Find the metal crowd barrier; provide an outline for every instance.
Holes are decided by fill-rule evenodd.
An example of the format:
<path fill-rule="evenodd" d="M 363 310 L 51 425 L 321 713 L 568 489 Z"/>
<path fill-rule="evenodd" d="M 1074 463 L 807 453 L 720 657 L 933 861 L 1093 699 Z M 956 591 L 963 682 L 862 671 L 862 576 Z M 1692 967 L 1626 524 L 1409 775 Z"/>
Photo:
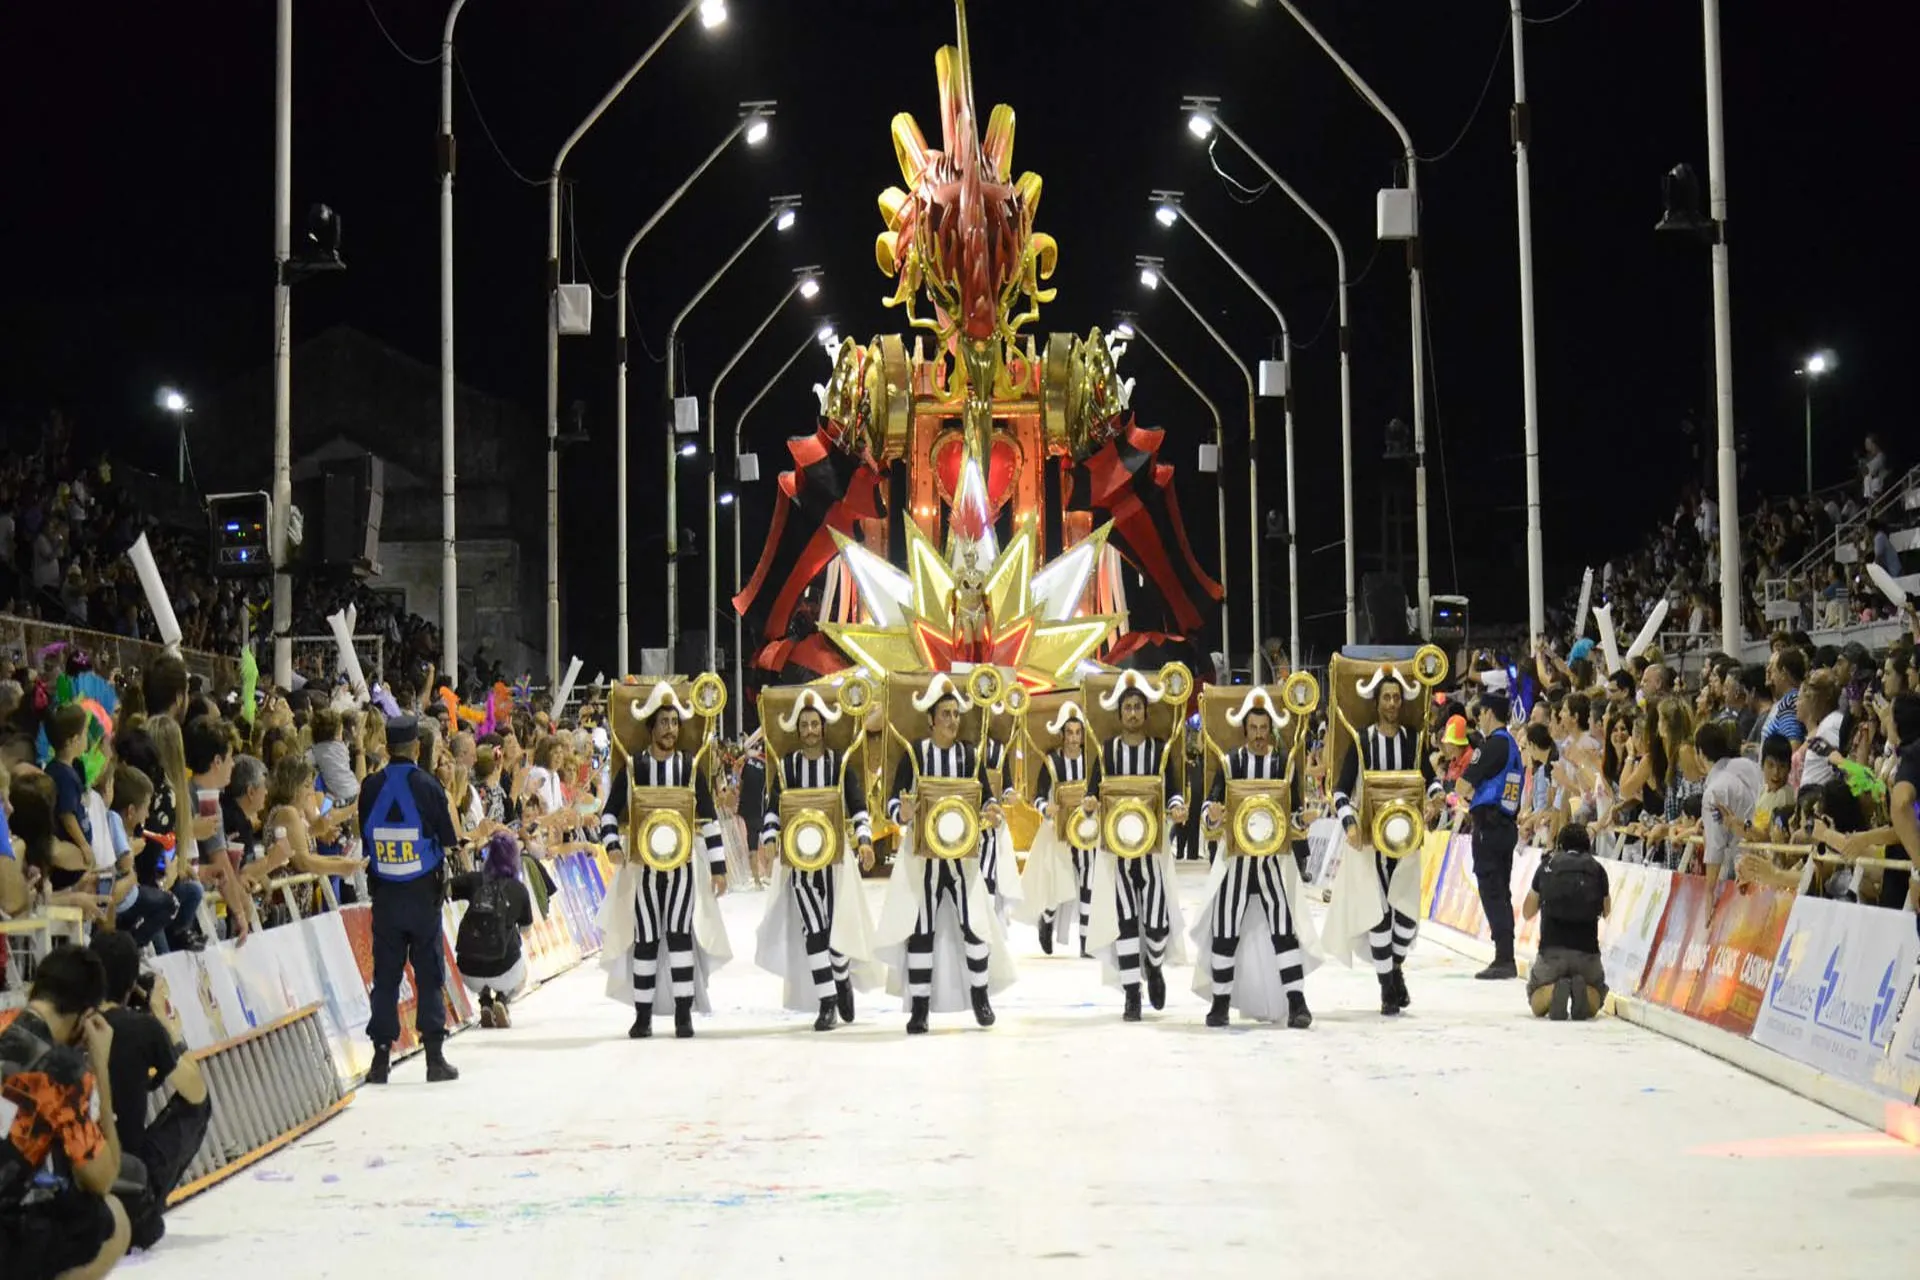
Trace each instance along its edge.
<path fill-rule="evenodd" d="M 215 1185 L 280 1149 L 341 1111 L 355 1095 L 342 1093 L 314 1004 L 277 1021 L 192 1054 L 205 1077 L 212 1109 L 206 1137 L 168 1201 L 174 1205 Z M 150 1115 L 157 1115 L 171 1093 L 161 1089 L 150 1096 Z"/>

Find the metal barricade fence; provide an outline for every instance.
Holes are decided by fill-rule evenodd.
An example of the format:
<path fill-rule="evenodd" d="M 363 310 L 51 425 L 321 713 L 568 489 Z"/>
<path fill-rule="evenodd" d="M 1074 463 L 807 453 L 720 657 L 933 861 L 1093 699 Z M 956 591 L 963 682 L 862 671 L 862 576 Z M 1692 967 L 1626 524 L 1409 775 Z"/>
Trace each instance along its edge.
<path fill-rule="evenodd" d="M 212 1108 L 205 1138 L 168 1200 L 175 1205 L 276 1151 L 340 1111 L 354 1096 L 341 1091 L 318 1015 L 322 1006 L 314 1003 L 274 1023 L 192 1054 L 205 1079 Z M 149 1119 L 158 1115 L 172 1094 L 163 1088 L 149 1096 Z"/>
<path fill-rule="evenodd" d="M 291 637 L 294 670 L 311 682 L 316 680 L 331 681 L 343 675 L 337 642 L 331 634 L 318 635 L 300 635 Z M 355 634 L 352 638 L 353 648 L 359 658 L 363 673 L 369 682 L 383 682 L 385 678 L 385 636 L 373 634 Z"/>
<path fill-rule="evenodd" d="M 124 636 L 0 614 L 0 647 L 13 652 L 20 663 L 33 664 L 38 654 L 51 645 L 65 642 L 90 654 L 94 671 L 106 678 L 117 668 L 136 673 L 147 661 L 165 651 L 162 645 Z M 204 677 L 214 688 L 237 688 L 240 680 L 238 655 L 224 655 L 185 647 L 179 653 L 191 673 Z"/>

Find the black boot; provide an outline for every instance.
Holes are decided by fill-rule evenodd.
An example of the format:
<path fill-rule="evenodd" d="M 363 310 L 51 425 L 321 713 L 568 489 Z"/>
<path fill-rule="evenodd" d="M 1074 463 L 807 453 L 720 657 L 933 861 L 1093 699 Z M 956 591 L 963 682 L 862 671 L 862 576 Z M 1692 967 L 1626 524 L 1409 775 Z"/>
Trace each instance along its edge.
<path fill-rule="evenodd" d="M 1124 1003 L 1123 1020 L 1129 1022 L 1138 1022 L 1142 1020 L 1141 995 L 1139 985 L 1135 984 L 1124 987 Z"/>
<path fill-rule="evenodd" d="M 390 1047 L 386 1045 L 375 1045 L 373 1061 L 363 1082 L 370 1085 L 384 1085 L 389 1082 L 390 1070 Z"/>
<path fill-rule="evenodd" d="M 652 1020 L 652 1005 L 649 1003 L 635 1002 L 636 1017 L 628 1032 L 629 1038 L 634 1039 L 650 1038 L 652 1034 L 651 1026 Z"/>
<path fill-rule="evenodd" d="M 1497 980 L 1510 979 L 1518 977 L 1517 967 L 1510 948 L 1503 952 L 1497 951 L 1493 962 L 1486 968 L 1474 974 L 1477 980 Z"/>
<path fill-rule="evenodd" d="M 425 1041 L 425 1052 L 427 1063 L 427 1071 L 426 1078 L 428 1083 L 452 1082 L 459 1079 L 459 1071 L 446 1060 L 443 1053 L 444 1037 L 435 1037 Z"/>
<path fill-rule="evenodd" d="M 820 1000 L 818 1015 L 814 1024 L 814 1030 L 818 1032 L 830 1031 L 836 1026 L 838 1021 L 837 1002 L 836 997 L 827 997 Z"/>
<path fill-rule="evenodd" d="M 1571 978 L 1563 976 L 1556 981 L 1551 989 L 1547 1017 L 1553 1021 L 1568 1021 L 1572 991 Z"/>
<path fill-rule="evenodd" d="M 1090 954 L 1084 930 L 1082 930 L 1079 941 L 1079 954 L 1081 958 L 1090 958 Z"/>
<path fill-rule="evenodd" d="M 1287 996 L 1289 1011 L 1287 1025 L 1293 1029 L 1308 1029 L 1312 1023 L 1312 1016 L 1301 992 L 1289 992 Z"/>
<path fill-rule="evenodd" d="M 912 997 L 910 1004 L 910 1015 L 906 1030 L 909 1035 L 927 1034 L 930 998 L 922 996 Z"/>
<path fill-rule="evenodd" d="M 973 987 L 971 993 L 973 1009 L 977 1024 L 983 1028 L 993 1026 L 997 1018 L 990 1004 L 988 989 L 985 985 Z"/>
<path fill-rule="evenodd" d="M 1383 1016 L 1397 1016 L 1401 1010 L 1394 979 L 1394 973 L 1389 972 L 1378 975 L 1381 995 L 1380 1011 Z"/>
<path fill-rule="evenodd" d="M 1210 1009 L 1206 1017 L 1206 1025 L 1215 1028 L 1224 1028 L 1230 1024 L 1230 995 L 1217 994 L 1213 997 Z"/>
<path fill-rule="evenodd" d="M 836 981 L 836 995 L 837 1011 L 840 1021 L 849 1024 L 854 1023 L 855 1011 L 854 990 L 850 978 Z"/>
<path fill-rule="evenodd" d="M 1054 931 L 1054 922 L 1050 914 L 1042 917 L 1038 925 L 1039 944 L 1046 955 L 1053 955 Z"/>
<path fill-rule="evenodd" d="M 1394 995 L 1399 1007 L 1403 1010 L 1411 1006 L 1410 996 L 1404 975 L 1403 961 L 1397 958 L 1394 963 L 1393 975 L 1395 987 Z"/>
<path fill-rule="evenodd" d="M 693 997 L 676 997 L 674 1003 L 675 1037 L 683 1039 L 692 1038 L 694 1034 L 692 1019 Z"/>
<path fill-rule="evenodd" d="M 1568 978 L 1569 986 L 1569 1011 L 1571 1019 L 1575 1021 L 1583 1021 L 1591 1019 L 1593 1015 L 1588 986 L 1584 978 L 1578 975 Z"/>
<path fill-rule="evenodd" d="M 1157 1010 L 1164 1010 L 1166 1001 L 1166 985 L 1162 966 L 1149 960 L 1143 960 L 1147 995 L 1148 1002 Z"/>

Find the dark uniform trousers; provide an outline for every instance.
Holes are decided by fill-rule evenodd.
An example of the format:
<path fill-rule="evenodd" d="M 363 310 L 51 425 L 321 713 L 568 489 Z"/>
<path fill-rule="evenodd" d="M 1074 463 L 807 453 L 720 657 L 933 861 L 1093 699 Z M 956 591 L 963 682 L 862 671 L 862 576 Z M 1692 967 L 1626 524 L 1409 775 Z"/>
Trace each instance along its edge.
<path fill-rule="evenodd" d="M 1473 809 L 1472 857 L 1479 895 L 1497 955 L 1502 958 L 1512 958 L 1515 928 L 1511 883 L 1513 859 L 1518 837 L 1516 821 L 1495 807 Z"/>
<path fill-rule="evenodd" d="M 391 1045 L 399 1038 L 398 995 L 405 967 L 411 961 L 416 999 L 416 1028 L 423 1042 L 445 1038 L 445 1011 L 442 993 L 445 979 L 442 946 L 442 877 L 436 872 L 408 882 L 372 881 L 372 944 L 374 976 L 370 995 L 371 1013 L 366 1034 L 375 1045 Z"/>

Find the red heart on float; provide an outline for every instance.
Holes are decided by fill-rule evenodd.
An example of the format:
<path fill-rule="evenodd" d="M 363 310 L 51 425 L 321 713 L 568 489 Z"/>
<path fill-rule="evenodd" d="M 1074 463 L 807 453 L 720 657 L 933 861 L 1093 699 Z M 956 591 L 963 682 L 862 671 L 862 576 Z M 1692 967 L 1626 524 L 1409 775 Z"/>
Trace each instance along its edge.
<path fill-rule="evenodd" d="M 989 503 L 992 510 L 997 513 L 1008 499 L 1014 477 L 1017 455 L 1014 446 L 1004 439 L 997 438 L 992 442 L 987 481 Z M 936 450 L 936 476 L 942 497 L 950 503 L 957 489 L 964 456 L 964 445 L 959 437 L 950 437 Z"/>

